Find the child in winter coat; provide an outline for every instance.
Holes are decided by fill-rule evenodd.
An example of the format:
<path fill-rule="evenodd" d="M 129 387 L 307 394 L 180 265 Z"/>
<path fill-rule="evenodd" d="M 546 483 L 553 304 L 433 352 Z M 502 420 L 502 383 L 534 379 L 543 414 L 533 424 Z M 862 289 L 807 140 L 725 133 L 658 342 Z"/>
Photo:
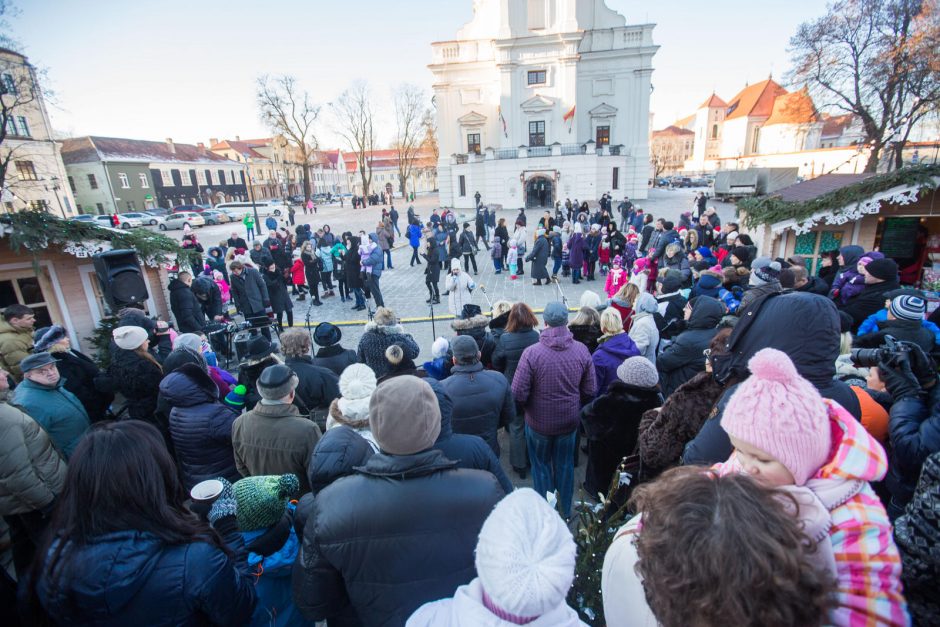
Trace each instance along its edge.
<path fill-rule="evenodd" d="M 516 239 L 509 239 L 509 251 L 507 254 L 507 265 L 511 275 L 511 280 L 517 280 L 518 259 L 519 255 Z"/>
<path fill-rule="evenodd" d="M 316 251 L 316 256 L 322 261 L 321 276 L 321 280 L 324 290 L 323 296 L 326 297 L 335 295 L 332 281 L 333 265 L 334 260 L 330 245 L 324 242 Z"/>
<path fill-rule="evenodd" d="M 604 234 L 598 250 L 598 261 L 600 265 L 600 273 L 602 276 L 608 273 L 610 265 L 611 253 L 609 237 L 608 235 Z M 602 230 L 606 231 L 606 228 Z"/>
<path fill-rule="evenodd" d="M 632 268 L 638 256 L 637 245 L 638 247 L 638 238 L 635 233 L 631 233 L 628 237 L 622 256 L 622 264 L 624 268 Z"/>
<path fill-rule="evenodd" d="M 293 263 L 290 269 L 294 295 L 299 293 L 298 300 L 301 301 L 305 300 L 305 267 L 300 257 L 300 252 L 299 250 L 295 252 Z"/>
<path fill-rule="evenodd" d="M 852 298 L 859 295 L 865 286 L 864 275 L 862 271 L 867 264 L 876 259 L 884 258 L 884 254 L 874 251 L 866 254 L 860 258 L 855 267 L 846 269 L 839 273 L 834 281 L 831 289 L 831 293 L 833 297 L 838 299 L 838 302 L 844 305 Z"/>
<path fill-rule="evenodd" d="M 213 271 L 213 279 L 220 290 L 223 304 L 227 304 L 231 299 L 231 294 L 229 285 L 220 271 Z"/>
<path fill-rule="evenodd" d="M 613 260 L 611 270 L 607 276 L 605 288 L 608 298 L 611 298 L 618 293 L 621 288 L 628 283 L 628 273 L 622 266 L 622 258 L 618 255 Z"/>
<path fill-rule="evenodd" d="M 494 236 L 491 242 L 491 258 L 492 258 L 495 270 L 495 274 L 501 274 L 502 270 L 502 245 L 498 236 Z"/>
<path fill-rule="evenodd" d="M 747 364 L 752 375 L 741 384 L 728 402 L 721 419 L 721 426 L 728 434 L 735 449 L 729 461 L 714 466 L 719 473 L 745 472 L 768 487 L 786 488 L 800 503 L 799 517 L 806 520 L 808 528 L 817 528 L 818 516 L 828 516 L 828 533 L 810 539 L 818 544 L 830 542 L 835 561 L 837 587 L 836 602 L 828 621 L 835 625 L 910 624 L 902 590 L 900 558 L 885 509 L 868 482 L 880 481 L 887 472 L 887 456 L 882 446 L 839 404 L 822 398 L 814 386 L 800 376 L 786 353 L 768 348 L 758 352 Z"/>
<path fill-rule="evenodd" d="M 648 282 L 650 271 L 650 264 L 648 259 L 644 257 L 643 258 L 637 259 L 633 265 L 633 274 L 629 280 L 629 282 L 637 286 L 641 294 L 649 291 L 648 286 Z"/>

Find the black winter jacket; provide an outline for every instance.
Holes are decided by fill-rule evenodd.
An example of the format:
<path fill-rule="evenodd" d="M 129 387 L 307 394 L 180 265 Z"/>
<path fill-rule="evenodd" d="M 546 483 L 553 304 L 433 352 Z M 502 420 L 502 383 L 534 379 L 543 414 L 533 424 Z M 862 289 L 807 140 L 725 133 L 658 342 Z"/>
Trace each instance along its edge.
<path fill-rule="evenodd" d="M 525 349 L 539 341 L 539 332 L 533 329 L 523 331 L 507 332 L 500 337 L 493 355 L 493 367 L 502 372 L 511 386 L 515 372 L 518 366 L 521 356 Z"/>
<path fill-rule="evenodd" d="M 504 493 L 491 473 L 475 470 L 459 469 L 439 451 L 431 450 L 408 456 L 373 455 L 354 475 L 337 480 L 317 495 L 305 527 L 302 547 L 294 566 L 293 596 L 298 608 L 309 620 L 324 620 L 352 606 L 363 625 L 374 627 L 400 627 L 422 603 L 452 596 L 457 588 L 475 578 L 474 551 L 482 524 Z"/>
<path fill-rule="evenodd" d="M 202 480 L 223 477 L 234 483 L 242 477 L 236 468 L 232 444 L 232 425 L 239 414 L 218 400 L 218 389 L 208 375 L 197 366 L 187 363 L 165 377 L 160 386 L 161 395 L 170 404 L 169 425 L 180 470 L 180 477 L 187 491 Z"/>
<path fill-rule="evenodd" d="M 505 376 L 498 372 L 484 370 L 481 362 L 471 365 L 455 365 L 451 370 L 451 375 L 442 381 L 441 385 L 453 403 L 452 418 L 452 427 L 458 433 L 481 436 L 499 458 L 500 452 L 497 436 L 498 428 L 509 424 L 516 412 L 510 388 Z"/>
<path fill-rule="evenodd" d="M 295 393 L 310 411 L 318 408 L 327 409 L 333 400 L 340 397 L 340 393 L 338 385 L 338 376 L 330 370 L 315 364 L 312 357 L 305 356 L 288 358 L 284 363 L 293 370 L 298 377 L 298 385 Z"/>
<path fill-rule="evenodd" d="M 168 286 L 170 297 L 170 306 L 176 321 L 177 330 L 182 333 L 200 333 L 204 330 L 206 322 L 201 305 L 190 287 L 175 277 L 170 282 Z"/>
<path fill-rule="evenodd" d="M 156 424 L 154 414 L 156 409 L 160 382 L 164 376 L 161 367 L 149 360 L 139 356 L 135 352 L 119 348 L 115 346 L 111 352 L 112 360 L 109 369 L 109 375 L 116 391 L 124 396 L 128 410 L 127 418 L 141 420 L 156 425 L 162 432 L 167 433 L 167 425 Z"/>
<path fill-rule="evenodd" d="M 245 267 L 240 275 L 231 274 L 231 292 L 237 308 L 242 314 L 261 314 L 271 303 L 266 284 L 258 271 L 253 268 Z"/>
<path fill-rule="evenodd" d="M 860 294 L 849 300 L 846 304 L 839 307 L 839 309 L 849 314 L 853 320 L 852 332 L 856 333 L 860 325 L 870 315 L 884 308 L 888 292 L 898 289 L 899 282 L 895 279 L 879 283 L 866 285 Z"/>
<path fill-rule="evenodd" d="M 582 409 L 582 419 L 588 442 L 588 460 L 585 475 L 585 487 L 592 496 L 599 492 L 606 495 L 614 473 L 623 458 L 632 454 L 637 446 L 638 430 L 643 413 L 648 410 L 662 405 L 662 397 L 657 389 L 636 388 L 618 380 L 610 384 L 607 391 Z"/>
<path fill-rule="evenodd" d="M 481 354 L 481 363 L 486 367 L 492 366 L 493 355 L 496 348 L 496 342 L 488 330 L 489 318 L 484 315 L 480 314 L 467 319 L 456 319 L 451 324 L 452 328 L 458 336 L 466 335 L 474 339 Z"/>
<path fill-rule="evenodd" d="M 269 295 L 272 310 L 276 313 L 280 313 L 293 310 L 293 304 L 288 292 L 286 279 L 279 268 L 274 271 L 265 271 L 262 276 Z"/>
<path fill-rule="evenodd" d="M 313 360 L 313 365 L 325 368 L 333 372 L 337 377 L 341 375 L 345 368 L 352 364 L 357 363 L 357 359 L 356 352 L 351 349 L 345 349 L 339 343 L 331 346 L 322 347 L 318 349 Z"/>
<path fill-rule="evenodd" d="M 193 293 L 196 297 L 204 316 L 211 322 L 217 316 L 221 316 L 223 309 L 221 292 L 214 280 L 207 277 L 199 277 L 193 281 L 191 288 Z"/>
<path fill-rule="evenodd" d="M 245 411 L 251 411 L 254 407 L 261 399 L 260 394 L 257 390 L 257 381 L 264 369 L 272 365 L 279 363 L 274 357 L 270 356 L 256 362 L 245 362 L 239 366 L 237 378 L 237 383 L 246 386 L 245 407 Z"/>
<path fill-rule="evenodd" d="M 704 295 L 694 299 L 692 313 L 686 325 L 686 330 L 677 336 L 674 342 L 657 357 L 656 365 L 660 375 L 660 381 L 664 396 L 668 397 L 674 390 L 700 372 L 704 371 L 705 361 L 703 351 L 708 348 L 711 341 L 717 332 L 717 326 L 724 313 L 724 305 L 715 299 Z"/>
<path fill-rule="evenodd" d="M 110 380 L 100 371 L 95 363 L 87 356 L 74 350 L 50 353 L 56 360 L 59 372 L 64 381 L 64 388 L 76 396 L 83 406 L 92 422 L 103 420 L 114 398 L 114 394 L 110 390 Z"/>
<path fill-rule="evenodd" d="M 902 509 L 911 500 L 923 465 L 929 456 L 940 451 L 940 384 L 933 387 L 928 398 L 908 397 L 897 400 L 890 409 L 889 422 L 889 435 L 891 451 L 888 473 L 885 481 L 892 495 L 892 502 Z"/>
<path fill-rule="evenodd" d="M 575 340 L 585 345 L 592 354 L 596 351 L 598 345 L 598 341 L 602 334 L 598 325 L 569 325 L 569 328 Z"/>
<path fill-rule="evenodd" d="M 928 354 L 933 352 L 935 345 L 935 335 L 930 331 L 923 327 L 920 320 L 902 320 L 886 320 L 878 323 L 879 331 L 863 335 L 855 339 L 853 343 L 853 348 L 877 348 L 884 344 L 886 336 L 891 336 L 898 340 L 910 342 L 916 344 Z"/>
<path fill-rule="evenodd" d="M 797 289 L 798 292 L 806 292 L 820 295 L 827 296 L 830 288 L 826 281 L 819 277 L 814 276 L 812 277 L 808 277 L 807 283 Z"/>

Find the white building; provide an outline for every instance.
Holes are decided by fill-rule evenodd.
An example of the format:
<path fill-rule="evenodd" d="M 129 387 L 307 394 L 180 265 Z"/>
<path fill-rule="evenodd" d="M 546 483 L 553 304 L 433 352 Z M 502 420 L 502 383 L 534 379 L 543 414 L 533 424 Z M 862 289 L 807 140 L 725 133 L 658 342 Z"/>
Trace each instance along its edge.
<path fill-rule="evenodd" d="M 75 215 L 74 198 L 66 182 L 67 177 L 58 142 L 54 141 L 41 87 L 37 82 L 35 69 L 22 54 L 6 49 L 0 49 L 0 146 L 0 162 L 6 164 L 5 176 L 0 181 L 0 199 L 6 212 L 20 211 L 26 209 L 49 212 L 64 218 Z"/>
<path fill-rule="evenodd" d="M 399 167 L 398 151 L 394 148 L 371 151 L 366 158 L 371 174 L 370 193 L 381 194 L 385 192 L 394 197 L 401 196 L 401 177 Z M 406 187 L 408 193 L 425 194 L 437 190 L 437 173 L 433 156 L 428 150 L 420 149 L 415 155 L 413 164 Z M 345 171 L 347 175 L 348 188 L 353 194 L 360 195 L 364 192 L 356 153 L 343 153 L 342 157 L 345 161 Z"/>
<path fill-rule="evenodd" d="M 456 40 L 432 43 L 434 84 L 440 152 L 438 171 L 441 206 L 471 208 L 478 190 L 484 202 L 511 207 L 550 205 L 567 197 L 593 201 L 606 192 L 646 199 L 649 173 L 649 104 L 652 58 L 659 47 L 652 43 L 653 24 L 627 26 L 625 18 L 607 7 L 603 0 L 474 0 L 474 18 L 458 31 Z"/>

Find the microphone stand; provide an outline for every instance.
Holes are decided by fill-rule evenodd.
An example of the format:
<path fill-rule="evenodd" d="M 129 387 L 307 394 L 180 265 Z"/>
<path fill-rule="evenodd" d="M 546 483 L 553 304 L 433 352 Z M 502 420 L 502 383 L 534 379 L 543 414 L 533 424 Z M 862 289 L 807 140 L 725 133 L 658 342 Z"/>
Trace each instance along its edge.
<path fill-rule="evenodd" d="M 568 301 L 560 285 L 559 281 L 556 276 L 552 281 L 563 303 L 567 310 L 568 306 Z"/>
<path fill-rule="evenodd" d="M 490 300 L 486 291 L 485 286 L 481 285 L 480 284 L 480 289 L 484 296 L 487 302 L 491 312 L 492 312 L 492 304 Z"/>
<path fill-rule="evenodd" d="M 429 303 L 429 309 L 430 317 L 432 325 L 432 337 L 437 338 L 436 333 L 435 323 L 434 308 L 434 300 L 432 296 Z"/>
<path fill-rule="evenodd" d="M 313 334 L 310 322 L 311 320 L 312 306 L 314 305 L 315 299 L 311 299 L 308 305 L 305 315 L 305 323 L 311 343 L 311 346 L 313 346 Z"/>

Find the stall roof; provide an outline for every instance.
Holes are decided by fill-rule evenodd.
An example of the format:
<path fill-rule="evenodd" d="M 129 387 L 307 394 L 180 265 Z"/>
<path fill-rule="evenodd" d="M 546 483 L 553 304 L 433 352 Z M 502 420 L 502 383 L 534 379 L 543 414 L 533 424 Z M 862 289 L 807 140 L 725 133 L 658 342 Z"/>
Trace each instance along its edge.
<path fill-rule="evenodd" d="M 862 181 L 876 175 L 875 173 L 859 173 L 857 174 L 827 174 L 780 189 L 774 195 L 788 202 L 802 202 L 809 201 L 829 193 Z"/>

